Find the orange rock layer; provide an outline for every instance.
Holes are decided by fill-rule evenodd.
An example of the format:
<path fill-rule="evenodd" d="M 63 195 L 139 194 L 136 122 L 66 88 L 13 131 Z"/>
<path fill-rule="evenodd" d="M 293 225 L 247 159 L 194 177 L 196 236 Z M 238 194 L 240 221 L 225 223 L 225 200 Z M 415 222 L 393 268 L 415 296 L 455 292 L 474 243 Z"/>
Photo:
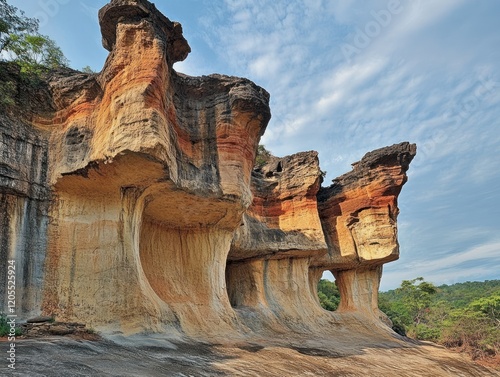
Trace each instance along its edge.
<path fill-rule="evenodd" d="M 6 281 L 6 260 L 18 261 L 22 291 L 20 316 L 53 315 L 59 320 L 84 322 L 105 332 L 120 331 L 126 333 L 150 331 L 215 340 L 297 333 L 334 337 L 340 326 L 348 326 L 355 331 L 377 331 L 386 335 L 391 331 L 379 321 L 376 294 L 383 264 L 398 257 L 396 226 L 397 197 L 406 179 L 406 170 L 415 153 L 415 146 L 405 143 L 368 153 L 350 172 L 336 180 L 330 188 L 321 188 L 322 176 L 316 152 L 304 152 L 282 158 L 271 157 L 265 165 L 254 168 L 257 146 L 270 118 L 268 92 L 245 79 L 218 75 L 191 77 L 177 73 L 171 66 L 186 57 L 190 50 L 179 24 L 169 21 L 147 0 L 113 0 L 99 12 L 104 47 L 111 51 L 102 72 L 90 75 L 64 68 L 49 74 L 37 92 L 20 92 L 14 110 L 0 113 L 1 130 L 0 177 L 0 207 L 7 215 L 0 219 L 1 280 Z M 315 288 L 324 270 L 333 271 L 343 298 L 337 314 L 321 309 Z M 9 71 L 0 80 L 11 80 L 17 73 Z"/>

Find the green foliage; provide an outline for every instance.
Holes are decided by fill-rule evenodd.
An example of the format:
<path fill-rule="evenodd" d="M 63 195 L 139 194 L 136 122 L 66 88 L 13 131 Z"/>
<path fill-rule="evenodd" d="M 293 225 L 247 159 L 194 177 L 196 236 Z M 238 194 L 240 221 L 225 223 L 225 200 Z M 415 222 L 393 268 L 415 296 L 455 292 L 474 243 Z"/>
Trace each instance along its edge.
<path fill-rule="evenodd" d="M 35 33 L 38 29 L 38 20 L 33 18 L 29 18 L 24 15 L 24 12 L 13 6 L 8 4 L 6 0 L 0 0 L 0 54 L 4 51 L 9 51 L 11 46 L 13 36 L 17 36 L 29 33 Z"/>
<path fill-rule="evenodd" d="M 421 323 L 425 316 L 426 312 L 427 312 L 432 301 L 433 295 L 437 293 L 437 288 L 431 283 L 427 282 L 426 283 L 422 277 L 411 280 L 404 280 L 401 285 L 401 287 L 397 289 L 402 296 L 402 302 L 407 312 L 410 316 L 413 322 L 417 325 Z"/>
<path fill-rule="evenodd" d="M 335 311 L 340 303 L 340 294 L 338 289 L 335 283 L 325 279 L 321 279 L 318 284 L 318 297 L 320 301 L 321 306 L 325 309 L 331 311 Z"/>
<path fill-rule="evenodd" d="M 97 73 L 88 65 L 82 68 L 82 72 L 90 74 L 92 74 Z"/>
<path fill-rule="evenodd" d="M 7 106 L 11 106 L 15 103 L 16 85 L 13 81 L 6 81 L 1 83 L 0 88 L 0 108 Z"/>
<path fill-rule="evenodd" d="M 498 325 L 498 318 L 491 318 L 481 311 L 475 310 L 473 305 L 466 308 L 452 310 L 449 317 L 443 324 L 442 329 L 441 340 L 443 344 L 449 347 L 461 348 L 471 354 L 473 358 L 483 357 L 489 355 L 494 355 L 500 352 L 500 328 Z"/>
<path fill-rule="evenodd" d="M 393 324 L 393 330 L 397 333 L 404 336 L 406 335 L 406 329 L 411 323 L 411 317 L 408 311 L 401 301 L 397 300 L 391 300 L 387 295 L 381 294 L 379 296 L 379 306 L 380 310 L 386 314 L 391 320 Z"/>
<path fill-rule="evenodd" d="M 15 7 L 8 4 L 6 0 L 0 0 L 0 54 L 0 60 L 8 56 L 21 67 L 21 73 L 36 76 L 47 70 L 68 65 L 68 61 L 64 56 L 61 50 L 51 38 L 38 34 L 38 20 L 26 17 L 22 11 Z"/>
<path fill-rule="evenodd" d="M 469 305 L 469 309 L 479 313 L 482 313 L 490 319 L 495 322 L 500 326 L 500 291 L 490 296 L 477 299 L 470 304 Z"/>
<path fill-rule="evenodd" d="M 443 300 L 450 303 L 453 308 L 464 308 L 479 297 L 486 297 L 500 291 L 500 280 L 488 280 L 483 282 L 470 282 L 458 283 L 450 286 L 444 285 L 438 287 L 438 292 L 436 296 L 436 300 Z"/>
<path fill-rule="evenodd" d="M 6 336 L 9 332 L 9 326 L 8 326 L 6 317 L 4 314 L 0 314 L 0 337 L 2 337 Z"/>
<path fill-rule="evenodd" d="M 415 324 L 411 326 L 407 329 L 407 336 L 412 338 L 429 341 L 437 342 L 439 340 L 441 331 L 430 324 L 418 323 L 420 324 Z"/>
<path fill-rule="evenodd" d="M 269 160 L 272 155 L 270 151 L 267 150 L 264 145 L 260 144 L 259 144 L 257 149 L 256 162 L 256 166 L 259 167 L 263 167 Z"/>
<path fill-rule="evenodd" d="M 4 337 L 9 335 L 10 331 L 10 326 L 8 323 L 7 317 L 4 314 L 0 313 L 0 337 Z M 15 331 L 15 335 L 18 336 L 22 334 L 22 332 L 20 328 L 16 328 Z"/>
<path fill-rule="evenodd" d="M 400 288 L 392 291 L 379 293 L 379 306 L 393 322 L 395 331 L 417 339 L 433 341 L 446 346 L 460 349 L 468 353 L 474 358 L 493 356 L 500 353 L 500 280 L 481 282 L 469 282 L 446 286 L 435 287 L 432 283 L 425 282 L 421 277 L 410 281 L 403 281 Z"/>
<path fill-rule="evenodd" d="M 26 73 L 39 74 L 47 70 L 63 66 L 67 66 L 68 62 L 61 50 L 49 37 L 40 35 L 23 34 L 12 36 L 12 40 L 10 48 L 15 55 L 15 61 L 20 65 L 22 73 Z"/>

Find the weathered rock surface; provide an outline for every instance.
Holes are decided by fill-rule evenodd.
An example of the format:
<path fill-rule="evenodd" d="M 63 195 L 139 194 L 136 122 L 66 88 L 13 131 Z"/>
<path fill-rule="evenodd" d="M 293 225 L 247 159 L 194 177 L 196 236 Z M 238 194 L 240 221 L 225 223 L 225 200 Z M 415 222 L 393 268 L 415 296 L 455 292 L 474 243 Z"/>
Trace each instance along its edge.
<path fill-rule="evenodd" d="M 316 292 L 311 286 L 317 285 L 319 275 L 311 279 L 309 271 L 309 260 L 311 256 L 326 253 L 326 245 L 318 213 L 316 196 L 322 179 L 317 152 L 304 152 L 282 158 L 270 157 L 266 163 L 252 171 L 251 187 L 254 197 L 252 204 L 244 216 L 242 224 L 235 233 L 226 268 L 227 289 L 231 303 L 242 322 L 251 328 L 253 332 L 264 332 L 266 328 L 278 333 L 290 331 L 303 333 L 317 332 L 320 327 L 331 327 L 334 320 L 330 314 L 318 306 Z"/>
<path fill-rule="evenodd" d="M 271 157 L 264 165 L 254 168 L 258 143 L 270 118 L 269 93 L 246 79 L 218 75 L 191 77 L 175 72 L 172 64 L 185 58 L 190 50 L 180 25 L 167 19 L 147 0 L 113 0 L 99 12 L 103 44 L 111 53 L 99 74 L 86 74 L 65 68 L 49 73 L 37 88 L 24 86 L 13 66 L 0 64 L 0 81 L 15 84 L 15 103 L 0 112 L 0 257 L 0 279 L 6 282 L 7 260 L 16 260 L 17 313 L 20 321 L 37 315 L 56 317 L 57 324 L 28 324 L 36 333 L 69 334 L 78 330 L 66 323 L 85 323 L 107 335 L 153 333 L 193 345 L 197 341 L 225 344 L 202 363 L 193 363 L 177 353 L 166 365 L 147 349 L 143 355 L 154 376 L 182 361 L 189 367 L 178 369 L 183 373 L 210 363 L 215 375 L 301 375 L 344 372 L 363 376 L 361 369 L 349 369 L 350 363 L 371 364 L 379 375 L 406 375 L 387 371 L 399 363 L 380 364 L 372 357 L 411 357 L 415 366 L 409 377 L 445 361 L 445 356 L 428 361 L 428 349 L 408 350 L 409 344 L 395 335 L 379 318 L 377 292 L 383 264 L 396 259 L 399 252 L 396 233 L 397 199 L 416 149 L 413 144 L 403 143 L 371 152 L 331 186 L 321 189 L 322 174 L 316 152 L 305 152 L 282 158 Z M 339 310 L 333 313 L 320 308 L 316 287 L 325 269 L 333 271 L 343 298 Z M 478 376 L 475 366 L 452 362 L 432 375 L 449 375 L 459 369 Z M 98 363 L 92 367 L 73 364 L 66 367 L 104 375 L 111 373 L 108 366 Z M 42 343 L 47 352 L 58 352 L 60 346 L 77 347 L 73 343 Z M 81 345 L 85 352 L 96 355 L 106 344 Z M 0 283 L 0 307 L 6 307 L 6 286 Z M 142 366 L 119 374 L 144 375 Z M 45 369 L 44 361 L 37 360 L 24 364 Z M 27 341 L 25 351 L 37 353 Z M 257 357 L 268 364 L 255 365 Z M 277 357 L 293 361 L 276 362 Z"/>
<path fill-rule="evenodd" d="M 328 253 L 315 257 L 311 265 L 332 270 L 342 296 L 339 311 L 364 311 L 368 314 L 380 315 L 378 308 L 378 291 L 382 270 L 382 264 L 395 260 L 399 257 L 399 248 L 396 223 L 399 210 L 397 206 L 397 198 L 407 179 L 406 173 L 412 160 L 416 154 L 416 146 L 406 142 L 367 153 L 359 162 L 353 164 L 353 170 L 334 180 L 332 185 L 319 191 L 318 196 L 318 208 L 328 247 Z"/>
<path fill-rule="evenodd" d="M 132 331 L 143 328 L 161 329 L 168 325 L 189 334 L 221 332 L 235 321 L 225 290 L 225 263 L 233 231 L 251 200 L 249 181 L 257 143 L 269 119 L 268 94 L 247 80 L 221 76 L 193 78 L 178 74 L 171 68 L 174 62 L 185 57 L 189 49 L 178 25 L 170 22 L 145 1 L 113 1 L 99 12 L 104 42 L 111 52 L 104 69 L 95 79 L 99 90 L 93 85 L 77 96 L 65 88 L 63 80 L 54 81 L 54 91 L 72 94 L 58 100 L 66 106 L 60 110 L 62 127 L 52 134 L 52 143 L 60 148 L 54 152 L 52 177 L 58 197 L 53 210 L 58 223 L 52 230 L 43 310 L 66 319 L 91 318 L 98 323 L 118 323 L 121 329 Z"/>
<path fill-rule="evenodd" d="M 323 259 L 314 262 L 319 265 L 335 269 L 350 269 L 354 267 L 366 265 L 378 265 L 397 259 L 399 251 L 396 222 L 398 213 L 397 198 L 407 179 L 406 172 L 416 153 L 416 145 L 407 143 L 402 143 L 367 153 L 359 162 L 353 164 L 353 170 L 335 179 L 331 186 L 321 189 L 318 195 L 319 212 L 330 251 Z"/>
<path fill-rule="evenodd" d="M 97 340 L 101 340 L 100 336 L 96 334 L 91 330 L 87 328 L 85 324 L 76 322 L 62 323 L 64 322 L 56 322 L 50 317 L 46 320 L 42 317 L 37 317 L 39 318 L 30 319 L 20 327 L 22 332 L 21 339 L 30 338 L 44 338 L 52 336 L 65 336 L 69 335 L 76 339 Z"/>
<path fill-rule="evenodd" d="M 432 344 L 407 344 L 403 347 L 393 342 L 375 336 L 360 338 L 355 335 L 349 339 L 347 335 L 324 344 L 310 337 L 289 340 L 285 345 L 281 339 L 229 345 L 211 345 L 206 343 L 173 341 L 153 335 L 124 338 L 119 336 L 100 342 L 77 341 L 66 337 L 20 341 L 17 345 L 17 370 L 11 375 L 20 376 L 101 376 L 105 377 L 168 376 L 176 377 L 191 376 L 245 376 L 263 377 L 304 376 L 344 376 L 363 377 L 368 376 L 401 377 L 454 377 L 458 376 L 477 377 L 500 376 L 495 371 L 470 363 L 462 357 Z"/>
<path fill-rule="evenodd" d="M 18 116 L 22 114 L 32 115 L 40 102 L 49 99 L 48 93 L 42 89 L 35 91 L 22 85 L 18 67 L 10 64 L 0 62 L 0 76 L 1 86 L 16 83 L 14 94 L 19 94 L 24 100 L 29 89 L 31 100 L 22 102 L 22 111 L 10 112 L 0 109 L 0 280 L 0 311 L 7 307 L 6 287 L 7 277 L 7 261 L 15 258 L 17 262 L 16 277 L 16 295 L 19 307 L 28 317 L 39 312 L 42 298 L 40 287 L 45 279 L 42 267 L 46 252 L 47 238 L 47 229 L 49 221 L 48 211 L 50 195 L 50 188 L 48 182 L 48 153 L 49 145 L 47 132 L 33 128 L 29 119 L 14 117 L 13 113 Z M 50 101 L 47 101 L 46 107 L 50 107 Z"/>
<path fill-rule="evenodd" d="M 230 261 L 242 260 L 255 257 L 278 258 L 294 256 L 308 256 L 327 249 L 318 213 L 316 196 L 320 187 L 321 174 L 317 152 L 304 152 L 282 158 L 271 157 L 263 166 L 255 168 L 252 173 L 251 187 L 253 195 L 253 201 L 245 215 L 242 226 L 236 231 L 229 256 Z"/>

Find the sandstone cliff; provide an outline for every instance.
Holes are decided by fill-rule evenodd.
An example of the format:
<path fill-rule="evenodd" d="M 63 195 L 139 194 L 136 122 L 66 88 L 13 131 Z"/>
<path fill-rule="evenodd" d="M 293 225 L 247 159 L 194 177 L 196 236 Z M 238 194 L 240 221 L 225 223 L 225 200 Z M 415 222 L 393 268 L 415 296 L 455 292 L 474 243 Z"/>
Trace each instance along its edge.
<path fill-rule="evenodd" d="M 36 90 L 18 87 L 17 104 L 1 114 L 2 145 L 0 206 L 8 215 L 2 218 L 1 261 L 15 259 L 19 268 L 21 315 L 25 317 L 41 314 L 56 316 L 58 320 L 81 321 L 103 330 L 130 333 L 147 330 L 203 338 L 240 337 L 247 333 L 329 332 L 348 315 L 363 328 L 372 322 L 384 332 L 389 332 L 379 321 L 376 299 L 382 264 L 398 257 L 396 230 L 397 196 L 406 179 L 405 173 L 415 153 L 415 146 L 405 143 L 369 153 L 352 170 L 327 188 L 321 188 L 322 174 L 316 152 L 304 152 L 282 158 L 272 157 L 264 164 L 254 168 L 258 142 L 270 120 L 269 93 L 248 80 L 218 75 L 191 77 L 176 72 L 172 66 L 191 52 L 180 25 L 168 19 L 146 0 L 113 0 L 98 12 L 104 45 L 110 52 L 102 72 L 90 75 L 68 69 L 51 72 Z M 326 312 L 318 304 L 316 285 L 324 270 L 332 270 L 342 291 L 342 305 L 337 313 Z M 11 67 L 3 70 L 3 79 L 21 82 Z"/>
<path fill-rule="evenodd" d="M 60 321 L 82 321 L 106 334 L 153 332 L 172 337 L 220 342 L 265 341 L 273 345 L 292 344 L 303 351 L 327 346 L 334 340 L 338 349 L 356 345 L 404 346 L 381 320 L 377 305 L 377 292 L 383 264 L 395 260 L 399 252 L 397 237 L 397 199 L 416 151 L 414 144 L 403 143 L 368 153 L 350 172 L 336 179 L 330 187 L 321 188 L 322 177 L 317 152 L 304 152 L 282 158 L 272 157 L 263 165 L 254 167 L 258 143 L 270 119 L 269 94 L 247 79 L 218 75 L 191 77 L 175 72 L 172 64 L 185 58 L 191 50 L 178 23 L 170 21 L 146 0 L 113 0 L 98 13 L 105 47 L 110 53 L 101 73 L 87 74 L 65 68 L 51 73 L 35 88 L 24 87 L 14 66 L 1 64 L 0 81 L 17 82 L 16 104 L 0 111 L 0 241 L 1 281 L 6 281 L 6 260 L 17 260 L 18 314 L 21 319 L 40 314 L 55 316 Z M 319 307 L 316 286 L 324 270 L 332 271 L 343 296 L 339 310 L 333 314 Z M 5 286 L 0 284 L 0 307 L 5 307 Z"/>
<path fill-rule="evenodd" d="M 382 264 L 396 260 L 399 256 L 399 247 L 397 237 L 397 216 L 399 212 L 396 199 L 407 180 L 406 172 L 416 153 L 416 146 L 407 142 L 369 152 L 358 162 L 353 165 L 353 170 L 334 180 L 331 186 L 321 189 L 318 195 L 318 209 L 328 246 L 328 253 L 314 257 L 312 265 L 323 269 L 327 268 L 334 274 L 341 296 L 339 311 L 363 310 L 378 315 L 378 291 L 382 270 Z"/>

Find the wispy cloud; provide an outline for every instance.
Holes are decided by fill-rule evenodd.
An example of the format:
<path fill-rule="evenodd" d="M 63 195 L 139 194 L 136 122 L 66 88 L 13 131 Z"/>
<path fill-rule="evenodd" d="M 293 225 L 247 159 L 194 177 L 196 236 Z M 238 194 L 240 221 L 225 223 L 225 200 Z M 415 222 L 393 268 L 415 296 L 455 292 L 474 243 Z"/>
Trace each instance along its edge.
<path fill-rule="evenodd" d="M 369 150 L 407 140 L 418 144 L 418 153 L 410 169 L 410 178 L 399 201 L 402 208 L 400 235 L 402 250 L 401 263 L 409 263 L 413 268 L 387 266 L 389 280 L 411 279 L 416 272 L 430 278 L 442 276 L 442 280 L 480 278 L 482 270 L 491 277 L 493 265 L 498 262 L 492 245 L 500 226 L 499 191 L 490 188 L 500 186 L 500 170 L 496 156 L 500 148 L 500 82 L 497 20 L 500 15 L 500 4 L 450 0 L 436 1 L 428 0 L 391 2 L 378 0 L 367 3 L 361 0 L 291 2 L 283 0 L 225 1 L 211 7 L 211 15 L 201 20 L 205 41 L 213 50 L 222 73 L 248 77 L 271 92 L 272 120 L 262 140 L 274 154 L 283 155 L 310 149 L 318 150 L 322 167 L 331 179 L 345 172 Z M 479 268 L 472 256 L 487 255 L 490 261 Z M 350 44 L 357 49 L 347 60 L 341 47 Z M 360 32 L 367 33 L 368 40 L 358 45 L 355 39 Z M 208 63 L 195 56 L 191 67 Z M 396 10 L 390 11 L 389 4 L 400 4 Z"/>
<path fill-rule="evenodd" d="M 408 280 L 417 277 L 422 276 L 428 281 L 438 284 L 450 284 L 468 279 L 477 280 L 500 278 L 500 241 L 475 246 L 461 252 L 450 252 L 450 254 L 438 256 L 429 260 L 420 259 L 412 262 L 407 262 L 405 266 L 399 266 L 399 268 L 389 268 L 392 266 L 387 266 L 384 272 L 383 283 L 383 287 L 395 287 L 399 285 L 402 280 Z"/>

